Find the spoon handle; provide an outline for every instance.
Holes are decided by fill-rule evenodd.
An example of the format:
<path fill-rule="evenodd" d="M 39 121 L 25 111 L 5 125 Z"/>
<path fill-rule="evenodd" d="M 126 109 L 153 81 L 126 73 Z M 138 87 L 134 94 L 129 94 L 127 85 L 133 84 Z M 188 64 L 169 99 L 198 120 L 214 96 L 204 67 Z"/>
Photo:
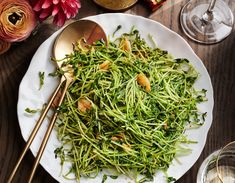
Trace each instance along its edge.
<path fill-rule="evenodd" d="M 36 135 L 38 131 L 41 126 L 41 125 L 47 114 L 58 92 L 61 87 L 61 86 L 66 79 L 64 76 L 63 76 L 60 81 L 59 85 L 58 85 L 50 99 L 50 100 L 44 110 L 36 124 L 28 139 L 24 148 L 13 170 L 7 182 L 7 183 L 11 183 L 14 177 L 14 176 L 18 169 L 20 164 L 22 161 L 25 155 Z"/>
<path fill-rule="evenodd" d="M 30 176 L 28 180 L 28 183 L 31 183 L 36 170 L 43 153 L 50 136 L 51 133 L 57 117 L 58 116 L 58 112 L 57 109 L 53 116 L 49 125 L 49 127 L 48 127 L 44 137 L 41 145 L 38 152 L 35 160 L 34 163 Z M 67 78 L 65 84 L 64 89 L 63 89 L 61 97 L 58 104 L 58 108 L 61 105 L 65 96 L 65 94 L 68 88 L 72 81 L 72 79 Z"/>

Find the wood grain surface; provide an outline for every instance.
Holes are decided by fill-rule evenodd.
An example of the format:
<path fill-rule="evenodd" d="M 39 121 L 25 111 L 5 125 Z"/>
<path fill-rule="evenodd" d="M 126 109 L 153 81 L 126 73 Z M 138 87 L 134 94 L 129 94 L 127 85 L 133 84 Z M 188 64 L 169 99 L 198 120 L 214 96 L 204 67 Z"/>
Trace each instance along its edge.
<path fill-rule="evenodd" d="M 176 183 L 192 183 L 196 182 L 196 177 L 198 169 L 203 160 L 212 152 L 229 142 L 235 139 L 235 29 L 228 38 L 218 44 L 210 45 L 204 45 L 198 44 L 188 39 L 183 33 L 179 25 L 179 13 L 186 0 L 170 0 L 160 9 L 155 12 L 151 12 L 143 1 L 139 0 L 137 4 L 130 9 L 124 12 L 125 13 L 140 15 L 158 21 L 184 37 L 191 46 L 195 52 L 201 59 L 206 67 L 211 77 L 214 91 L 214 98 L 215 102 L 213 114 L 213 123 L 209 132 L 205 147 L 200 157 L 192 168 L 181 178 Z M 18 91 L 19 85 L 28 67 L 32 57 L 40 44 L 50 36 L 58 28 L 50 24 L 43 24 L 39 29 L 36 35 L 32 36 L 23 42 L 13 45 L 8 52 L 0 56 L 0 183 L 5 183 L 18 158 L 20 153 L 24 146 L 25 142 L 21 135 L 17 117 L 17 109 Z M 22 183 L 26 182 L 33 164 L 34 157 L 29 150 L 15 177 L 14 182 L 18 183 Z M 84 17 L 107 12 L 94 4 L 92 0 L 81 0 L 82 7 L 77 17 L 78 19 Z M 56 182 L 40 165 L 32 182 L 39 183 L 52 183 Z M 235 7 L 235 1 L 229 0 L 230 6 L 234 11 Z"/>

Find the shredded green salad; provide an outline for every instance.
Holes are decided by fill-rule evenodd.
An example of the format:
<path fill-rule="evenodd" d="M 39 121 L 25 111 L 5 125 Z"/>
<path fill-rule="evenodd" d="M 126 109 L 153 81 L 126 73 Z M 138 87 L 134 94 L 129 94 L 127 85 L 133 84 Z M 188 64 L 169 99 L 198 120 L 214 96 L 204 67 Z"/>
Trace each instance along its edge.
<path fill-rule="evenodd" d="M 177 153 L 184 153 L 185 149 L 180 145 L 183 143 L 193 143 L 183 134 L 188 126 L 200 126 L 206 114 L 201 112 L 197 109 L 197 104 L 206 100 L 206 90 L 196 90 L 193 86 L 199 75 L 186 58 L 179 58 L 176 59 L 167 52 L 158 48 L 151 48 L 140 36 L 139 31 L 133 28 L 130 33 L 123 34 L 113 42 L 109 40 L 107 44 L 102 40 L 98 41 L 92 45 L 81 46 L 85 43 L 84 39 L 79 40 L 74 47 L 74 52 L 65 58 L 65 65 L 72 66 L 75 79 L 67 92 L 63 104 L 58 108 L 59 114 L 56 128 L 58 133 L 58 137 L 63 145 L 55 150 L 55 155 L 61 159 L 62 167 L 65 162 L 71 162 L 71 167 L 70 171 L 65 173 L 65 177 L 72 173 L 78 182 L 81 176 L 88 177 L 95 177 L 103 169 L 110 169 L 115 170 L 114 176 L 124 174 L 134 179 L 138 182 L 151 181 L 158 170 L 166 171 Z M 63 71 L 57 69 L 57 74 L 63 74 Z M 136 179 L 139 175 L 143 176 L 141 180 Z M 174 178 L 168 177 L 168 181 Z"/>

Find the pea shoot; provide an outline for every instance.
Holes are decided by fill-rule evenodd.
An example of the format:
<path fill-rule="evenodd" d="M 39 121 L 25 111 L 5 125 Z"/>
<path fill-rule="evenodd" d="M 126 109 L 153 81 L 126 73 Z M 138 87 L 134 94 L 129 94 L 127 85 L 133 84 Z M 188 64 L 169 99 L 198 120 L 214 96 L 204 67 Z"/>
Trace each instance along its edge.
<path fill-rule="evenodd" d="M 44 83 L 45 76 L 45 72 L 41 72 L 40 70 L 39 75 L 39 81 L 40 83 L 39 90 L 43 87 Z"/>
<path fill-rule="evenodd" d="M 97 42 L 92 45 L 81 46 L 79 40 L 73 51 L 75 52 L 65 57 L 66 63 L 72 66 L 74 70 L 75 79 L 66 94 L 65 100 L 59 109 L 59 115 L 56 128 L 58 133 L 58 137 L 62 144 L 55 152 L 57 157 L 61 157 L 62 162 L 71 162 L 72 166 L 70 172 L 75 174 L 78 181 L 81 176 L 90 177 L 94 177 L 103 169 L 114 169 L 117 174 L 124 174 L 134 179 L 139 175 L 145 175 L 143 181 L 153 180 L 154 174 L 159 170 L 166 171 L 177 153 L 183 150 L 179 143 L 190 143 L 184 134 L 187 125 L 191 123 L 201 124 L 199 119 L 205 118 L 205 113 L 201 113 L 197 108 L 197 104 L 206 100 L 206 96 L 202 95 L 202 91 L 196 90 L 193 86 L 199 75 L 186 58 L 175 58 L 166 51 L 159 48 L 152 48 L 147 45 L 146 41 L 140 37 L 138 30 L 133 29 L 130 33 L 125 33 L 121 37 L 114 41 L 109 41 L 107 45 L 102 40 Z M 107 174 L 103 179 L 104 182 L 107 178 Z M 174 179 L 169 177 L 168 182 Z"/>

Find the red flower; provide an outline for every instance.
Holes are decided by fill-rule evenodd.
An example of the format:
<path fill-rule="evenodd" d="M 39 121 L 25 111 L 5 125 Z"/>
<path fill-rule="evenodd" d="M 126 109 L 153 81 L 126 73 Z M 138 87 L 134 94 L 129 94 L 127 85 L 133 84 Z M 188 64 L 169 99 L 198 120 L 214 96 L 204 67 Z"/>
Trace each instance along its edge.
<path fill-rule="evenodd" d="M 53 22 L 59 26 L 65 25 L 64 24 L 67 19 L 69 19 L 75 17 L 78 12 L 78 11 L 81 6 L 80 0 L 31 0 L 33 7 L 34 10 L 37 14 L 40 21 L 44 21 L 46 19 L 50 16 L 52 16 L 54 17 Z"/>

